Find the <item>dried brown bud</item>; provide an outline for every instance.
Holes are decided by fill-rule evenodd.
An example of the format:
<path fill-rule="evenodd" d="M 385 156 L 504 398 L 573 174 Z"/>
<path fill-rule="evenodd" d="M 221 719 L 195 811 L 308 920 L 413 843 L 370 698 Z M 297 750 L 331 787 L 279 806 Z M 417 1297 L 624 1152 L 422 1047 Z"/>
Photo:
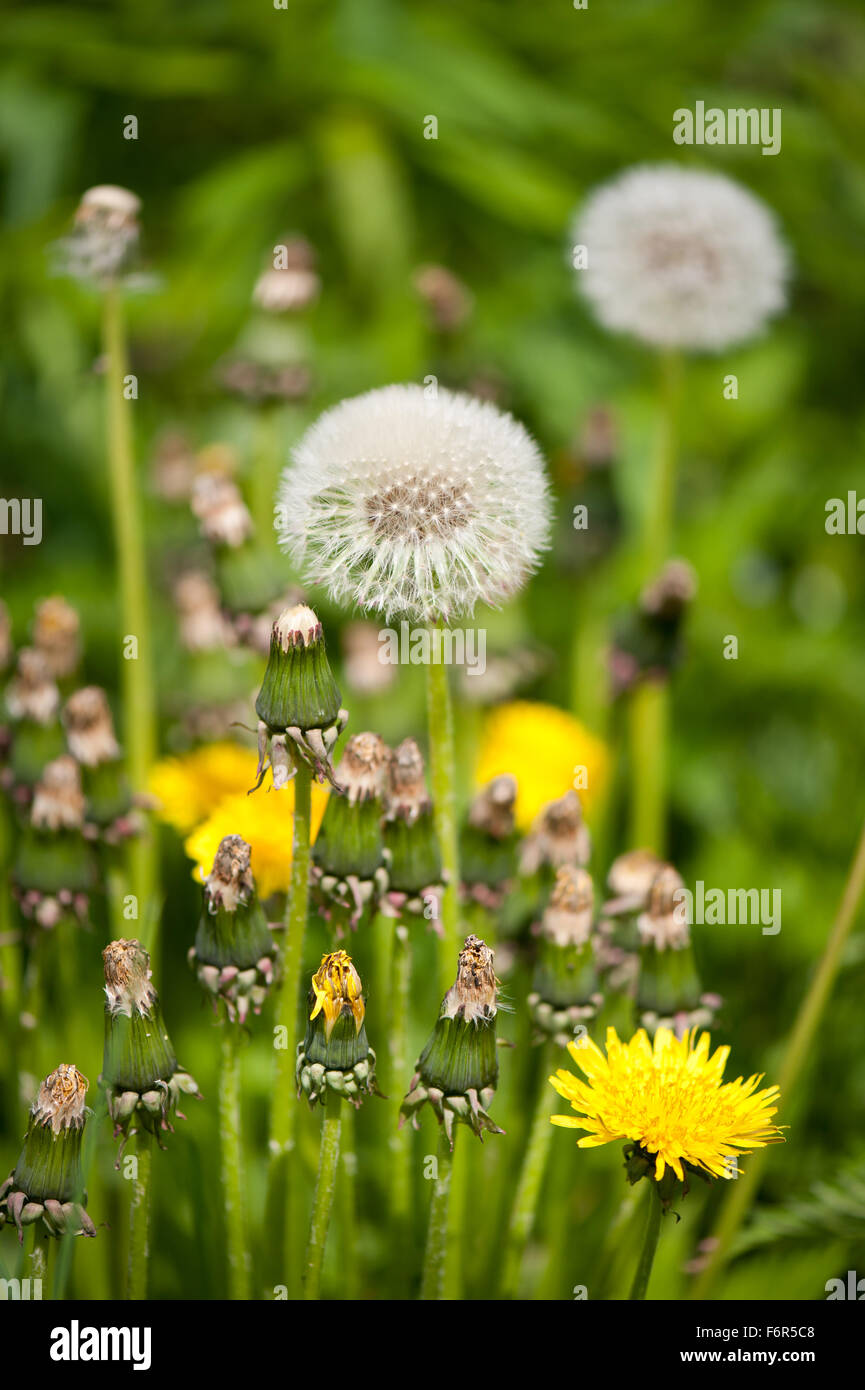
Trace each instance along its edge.
<path fill-rule="evenodd" d="M 162 435 L 157 444 L 150 470 L 154 489 L 158 496 L 169 502 L 187 501 L 191 494 L 196 468 L 195 454 L 186 436 L 179 431 L 170 431 Z"/>
<path fill-rule="evenodd" d="M 39 1125 L 49 1126 L 55 1134 L 66 1128 L 83 1128 L 85 1121 L 86 1104 L 85 1100 L 89 1083 L 73 1064 L 61 1064 L 42 1082 L 31 1110 L 33 1118 Z"/>
<path fill-rule="evenodd" d="M 641 848 L 621 854 L 615 859 L 608 873 L 607 885 L 614 898 L 604 905 L 604 912 L 613 915 L 637 912 L 645 907 L 653 880 L 662 866 L 662 862 L 652 850 Z"/>
<path fill-rule="evenodd" d="M 35 787 L 31 811 L 31 824 L 38 830 L 80 829 L 84 820 L 85 800 L 82 790 L 80 768 L 74 758 L 67 754 L 47 763 Z"/>
<path fill-rule="evenodd" d="M 240 835 L 231 835 L 222 839 L 217 851 L 211 872 L 206 879 L 205 897 L 210 910 L 215 911 L 220 907 L 229 912 L 234 912 L 238 906 L 247 902 L 254 891 L 254 883 L 251 868 L 251 847 Z"/>
<path fill-rule="evenodd" d="M 259 277 L 253 292 L 253 300 L 261 308 L 270 313 L 280 313 L 304 309 L 317 298 L 320 288 L 320 282 L 315 270 L 315 254 L 311 245 L 303 238 L 298 237 L 276 246 L 273 264 Z"/>
<path fill-rule="evenodd" d="M 113 1014 L 121 1013 L 131 1016 L 135 1011 L 146 1016 L 157 998 L 155 989 L 151 982 L 150 956 L 145 948 L 135 939 L 119 939 L 110 943 L 102 952 L 104 965 L 105 987 L 109 1010 Z"/>
<path fill-rule="evenodd" d="M 693 599 L 697 590 L 696 574 L 692 566 L 684 560 L 674 559 L 667 563 L 659 576 L 644 588 L 640 597 L 640 606 L 643 612 L 653 617 L 669 620 L 676 618 Z"/>
<path fill-rule="evenodd" d="M 601 467 L 608 465 L 617 452 L 618 444 L 617 432 L 614 417 L 606 407 L 597 406 L 591 409 L 585 421 L 580 438 L 579 451 L 586 463 L 593 467 Z"/>
<path fill-rule="evenodd" d="M 563 865 L 581 866 L 589 861 L 591 844 L 589 833 L 583 822 L 581 800 L 572 788 L 562 797 L 547 804 L 536 819 L 530 835 L 523 844 L 521 871 L 530 874 L 545 864 L 557 869 Z"/>
<path fill-rule="evenodd" d="M 515 826 L 515 807 L 518 788 L 516 779 L 509 774 L 503 774 L 494 778 L 481 789 L 472 802 L 468 818 L 469 824 L 496 839 L 505 839 L 513 833 Z"/>
<path fill-rule="evenodd" d="M 36 648 L 24 648 L 19 652 L 16 673 L 6 690 L 6 702 L 10 715 L 16 719 L 25 719 L 44 725 L 49 724 L 56 718 L 60 702 L 60 695 L 52 675 L 46 655 Z"/>
<path fill-rule="evenodd" d="M 581 946 L 589 939 L 594 916 L 594 886 L 590 874 L 583 869 L 566 864 L 558 870 L 554 887 L 547 907 L 543 916 L 542 927 L 544 935 L 555 944 L 563 948 L 570 946 Z"/>
<path fill-rule="evenodd" d="M 70 752 L 79 763 L 91 767 L 117 760 L 121 753 L 115 736 L 110 708 L 104 690 L 97 686 L 88 686 L 76 691 L 67 702 L 62 715 Z"/>
<path fill-rule="evenodd" d="M 440 265 L 432 264 L 421 266 L 414 275 L 414 287 L 429 310 L 433 326 L 440 331 L 452 331 L 460 327 L 470 316 L 473 305 L 473 297 L 465 285 L 448 269 Z"/>
<path fill-rule="evenodd" d="M 203 571 L 189 571 L 179 577 L 174 586 L 174 596 L 179 615 L 181 640 L 185 648 L 192 652 L 218 650 L 234 644 L 235 634 L 221 611 L 218 589 Z"/>
<path fill-rule="evenodd" d="M 429 809 L 431 803 L 426 787 L 424 758 L 415 739 L 406 738 L 392 751 L 388 767 L 386 797 L 386 816 L 391 820 L 399 816 L 412 824 L 421 813 Z"/>
<path fill-rule="evenodd" d="M 236 485 L 229 477 L 213 472 L 203 472 L 194 481 L 191 509 L 200 522 L 202 534 L 211 542 L 237 548 L 253 533 L 252 519 Z"/>
<path fill-rule="evenodd" d="M 463 949 L 460 953 L 456 980 L 445 996 L 440 1016 L 452 1018 L 461 1017 L 468 1022 L 493 1017 L 497 1011 L 497 981 L 494 969 L 494 952 L 476 935 L 470 935 L 465 939 Z"/>
<path fill-rule="evenodd" d="M 62 596 L 54 595 L 37 604 L 33 631 L 34 645 L 45 657 L 50 673 L 56 678 L 64 678 L 75 670 L 80 660 L 80 621 L 77 613 Z"/>
<path fill-rule="evenodd" d="M 684 887 L 684 881 L 672 865 L 664 864 L 654 878 L 649 892 L 646 911 L 638 917 L 637 924 L 642 941 L 654 944 L 659 951 L 667 948 L 678 949 L 688 944 L 690 934 L 681 894 Z"/>
<path fill-rule="evenodd" d="M 99 224 L 103 229 L 114 231 L 135 229 L 141 208 L 141 200 L 130 191 L 121 187 L 112 185 L 100 185 L 87 190 L 82 197 L 75 215 L 75 225 Z"/>
<path fill-rule="evenodd" d="M 351 805 L 384 795 L 390 757 L 390 751 L 382 738 L 374 732 L 363 732 L 353 736 L 347 741 L 336 775 L 338 784 L 343 788 Z"/>

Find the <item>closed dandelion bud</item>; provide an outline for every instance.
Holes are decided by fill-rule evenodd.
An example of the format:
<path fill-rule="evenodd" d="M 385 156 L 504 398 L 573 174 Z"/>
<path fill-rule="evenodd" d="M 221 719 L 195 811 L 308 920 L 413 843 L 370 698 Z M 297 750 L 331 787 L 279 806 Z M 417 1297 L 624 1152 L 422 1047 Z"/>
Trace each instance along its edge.
<path fill-rule="evenodd" d="M 400 1124 L 409 1118 L 415 1128 L 419 1127 L 418 1112 L 428 1101 L 442 1126 L 452 1147 L 456 1122 L 466 1123 L 481 1140 L 484 1132 L 504 1133 L 487 1114 L 498 1080 L 497 1044 L 496 1040 L 497 982 L 493 965 L 493 953 L 480 938 L 469 934 L 460 953 L 456 980 L 444 998 L 435 1028 L 419 1058 L 409 1091 L 401 1105 Z"/>
<path fill-rule="evenodd" d="M 588 830 L 583 821 L 581 801 L 572 788 L 560 798 L 550 802 L 543 808 L 534 823 L 530 834 L 523 843 L 520 864 L 522 874 L 533 874 L 544 868 L 555 871 L 563 866 L 582 867 L 588 862 L 591 850 L 591 842 Z"/>
<path fill-rule="evenodd" d="M 686 561 L 674 559 L 668 562 L 659 576 L 644 589 L 636 607 L 623 615 L 619 620 L 614 631 L 610 662 L 614 691 L 621 693 L 643 680 L 665 680 L 682 661 L 682 629 L 687 610 L 696 593 L 696 577 L 693 569 Z"/>
<path fill-rule="evenodd" d="M 515 777 L 505 774 L 493 778 L 475 797 L 461 835 L 460 858 L 464 895 L 493 909 L 499 906 L 505 891 L 516 874 L 519 837 L 515 828 L 515 807 L 518 787 Z"/>
<path fill-rule="evenodd" d="M 82 767 L 82 783 L 86 801 L 87 820 L 95 823 L 108 838 L 115 840 L 132 834 L 136 827 L 130 817 L 132 798 L 124 773 L 120 748 L 115 735 L 111 713 L 104 690 L 96 686 L 88 686 L 76 691 L 66 703 L 62 715 L 69 751 Z"/>
<path fill-rule="evenodd" d="M 710 1024 L 721 999 L 702 992 L 691 942 L 683 880 L 671 865 L 663 865 L 653 880 L 646 909 L 636 920 L 641 941 L 639 977 L 637 991 L 637 1007 L 640 1025 L 652 1033 L 661 1026 L 673 1028 L 678 1037 L 689 1028 Z"/>
<path fill-rule="evenodd" d="M 259 717 L 260 777 L 265 773 L 267 748 L 274 736 L 284 736 L 291 755 L 301 757 L 311 766 L 319 780 L 327 779 L 335 785 L 330 754 L 349 716 L 341 707 L 341 696 L 328 663 L 322 626 L 313 611 L 305 605 L 299 604 L 282 612 L 273 624 L 268 663 L 255 707 Z"/>
<path fill-rule="evenodd" d="M 49 930 L 65 917 L 81 921 L 87 914 L 89 893 L 95 881 L 95 869 L 91 849 L 83 835 L 85 804 L 79 766 L 71 756 L 63 755 L 46 765 L 34 791 L 29 823 L 19 840 L 14 867 L 13 884 L 24 916 Z"/>
<path fill-rule="evenodd" d="M 204 908 L 190 957 L 202 986 L 217 1000 L 223 1000 L 230 1019 L 244 1022 L 250 1010 L 258 1014 L 274 979 L 276 954 L 269 925 L 257 898 L 251 868 L 251 848 L 239 835 L 229 835 L 221 841 L 204 889 Z"/>
<path fill-rule="evenodd" d="M 640 934 L 637 925 L 637 916 L 645 910 L 652 884 L 663 864 L 654 852 L 648 849 L 638 849 L 621 854 L 613 861 L 607 877 L 607 885 L 611 896 L 603 905 L 596 946 L 596 953 L 599 969 L 605 973 L 610 990 L 630 993 L 635 984 L 639 967 Z"/>
<path fill-rule="evenodd" d="M 529 1002 L 535 1022 L 543 1034 L 552 1036 L 561 1047 L 573 1039 L 575 1027 L 595 1016 L 603 1000 L 598 988 L 593 949 L 594 888 L 591 877 L 585 870 L 565 866 L 558 871 L 555 886 L 543 916 L 537 960 Z"/>
<path fill-rule="evenodd" d="M 100 1082 L 106 1093 L 109 1113 L 114 1123 L 116 1136 L 123 1134 L 124 1139 L 141 1128 L 159 1137 L 161 1131 L 172 1130 L 170 1120 L 181 1094 L 200 1095 L 196 1081 L 179 1067 L 173 1047 L 164 1025 L 157 993 L 152 983 L 149 954 L 138 941 L 120 939 L 109 944 L 103 952 L 106 997 L 104 1061 Z"/>
<path fill-rule="evenodd" d="M 104 287 L 123 277 L 135 263 L 139 240 L 139 214 L 141 206 L 139 198 L 128 190 L 117 186 L 103 185 L 89 189 L 83 196 L 75 215 L 73 232 L 57 245 L 62 273 Z"/>
<path fill-rule="evenodd" d="M 24 788 L 33 787 L 46 763 L 62 754 L 64 747 L 62 730 L 59 722 L 60 694 L 44 653 L 34 648 L 24 648 L 19 652 L 15 674 L 5 690 L 5 706 L 12 723 L 10 766 L 12 783 Z"/>
<path fill-rule="evenodd" d="M 296 1069 L 298 1096 L 305 1095 L 311 1108 L 318 1102 L 324 1103 L 329 1088 L 359 1107 L 364 1094 L 380 1095 L 375 1078 L 376 1054 L 368 1045 L 365 1026 L 365 1009 L 360 978 L 347 952 L 340 950 L 322 957 L 320 967 L 312 979 L 309 999 L 310 1011 L 304 1040 L 298 1045 Z"/>
<path fill-rule="evenodd" d="M 323 915 L 332 920 L 339 929 L 346 923 L 354 928 L 383 892 L 387 882 L 384 864 L 383 811 L 382 800 L 388 768 L 389 749 L 376 733 L 364 732 L 353 736 L 347 742 L 335 775 L 342 794 L 330 796 L 312 852 L 312 879 L 314 891 Z"/>
<path fill-rule="evenodd" d="M 77 613 L 62 596 L 54 595 L 37 604 L 33 629 L 33 645 L 44 654 L 51 675 L 56 679 L 61 680 L 71 675 L 77 668 L 81 659 L 80 621 Z"/>
<path fill-rule="evenodd" d="M 407 738 L 394 750 L 389 761 L 385 805 L 384 842 L 388 857 L 388 890 L 384 910 L 393 916 L 407 912 L 427 915 L 432 910 L 432 920 L 437 921 L 439 900 L 443 891 L 441 854 L 435 829 L 432 803 L 427 792 L 423 757 L 415 740 Z"/>
<path fill-rule="evenodd" d="M 62 1064 L 43 1081 L 31 1110 L 23 1148 L 13 1173 L 0 1188 L 0 1226 L 8 1219 L 15 1223 L 20 1243 L 23 1239 L 23 1226 L 42 1220 L 49 1233 L 54 1236 L 82 1234 L 95 1237 L 96 1230 L 85 1209 L 86 1202 L 81 1169 L 81 1148 L 86 1117 L 90 1113 L 85 1103 L 88 1082 L 74 1065 Z"/>

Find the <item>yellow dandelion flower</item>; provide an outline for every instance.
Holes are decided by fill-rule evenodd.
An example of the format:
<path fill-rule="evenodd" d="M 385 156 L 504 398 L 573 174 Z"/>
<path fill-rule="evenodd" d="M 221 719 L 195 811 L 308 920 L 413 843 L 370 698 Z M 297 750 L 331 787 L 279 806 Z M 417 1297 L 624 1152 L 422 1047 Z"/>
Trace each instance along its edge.
<path fill-rule="evenodd" d="M 149 789 L 159 802 L 158 816 L 182 834 L 191 830 L 208 816 L 217 804 L 226 797 L 248 791 L 256 782 L 257 753 L 234 742 L 224 741 L 203 746 L 189 753 L 163 759 L 154 766 L 150 774 Z"/>
<path fill-rule="evenodd" d="M 684 1179 L 683 1162 L 704 1170 L 716 1177 L 731 1177 L 730 1159 L 748 1150 L 784 1141 L 780 1129 L 771 1121 L 780 1092 L 777 1086 L 758 1090 L 762 1075 L 721 1083 L 730 1048 L 721 1046 L 710 1056 L 710 1035 L 704 1032 L 696 1041 L 696 1029 L 679 1038 L 669 1029 L 659 1028 L 652 1043 L 643 1028 L 627 1043 L 620 1041 L 614 1028 L 607 1029 L 606 1054 L 587 1037 L 567 1045 L 571 1057 L 588 1079 L 587 1083 L 562 1068 L 548 1080 L 579 1116 L 551 1116 L 553 1124 L 589 1131 L 577 1144 L 581 1147 L 593 1147 L 625 1139 L 637 1142 L 645 1152 L 656 1156 L 654 1177 L 660 1181 L 668 1165 L 680 1180 Z"/>
<path fill-rule="evenodd" d="M 311 980 L 314 1003 L 309 1019 L 313 1021 L 322 1010 L 325 1016 L 326 1040 L 330 1039 L 334 1026 L 344 1010 L 350 1011 L 354 1019 L 356 1032 L 359 1033 L 365 1014 L 365 1006 L 362 996 L 362 984 L 351 959 L 343 949 L 323 956 L 318 970 Z"/>
<path fill-rule="evenodd" d="M 492 710 L 484 723 L 475 773 L 476 784 L 481 787 L 497 776 L 511 773 L 518 781 L 516 820 L 519 829 L 527 831 L 545 804 L 559 798 L 573 787 L 578 791 L 584 810 L 589 811 L 606 784 L 609 772 L 609 756 L 606 744 L 566 711 L 551 705 L 527 701 L 505 703 Z"/>
<path fill-rule="evenodd" d="M 251 846 L 251 867 L 259 896 L 265 898 L 276 891 L 288 889 L 292 857 L 294 786 L 290 782 L 286 788 L 277 792 L 260 790 L 253 795 L 237 794 L 223 798 L 208 817 L 186 838 L 183 848 L 196 865 L 192 877 L 203 884 L 212 868 L 217 849 L 226 835 L 239 835 Z M 315 783 L 312 789 L 311 830 L 313 841 L 321 823 L 327 801 L 327 792 Z"/>

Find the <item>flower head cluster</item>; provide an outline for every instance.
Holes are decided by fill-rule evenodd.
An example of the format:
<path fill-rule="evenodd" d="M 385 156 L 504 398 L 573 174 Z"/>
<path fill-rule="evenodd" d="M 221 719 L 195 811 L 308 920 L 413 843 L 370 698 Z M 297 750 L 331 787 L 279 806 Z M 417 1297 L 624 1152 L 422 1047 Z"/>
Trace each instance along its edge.
<path fill-rule="evenodd" d="M 540 451 L 521 425 L 489 403 L 439 388 L 433 397 L 417 385 L 394 385 L 343 401 L 323 415 L 300 441 L 279 492 L 280 541 L 304 570 L 310 583 L 324 585 L 334 601 L 422 622 L 468 616 L 479 601 L 497 607 L 521 588 L 547 542 L 550 507 Z"/>
<path fill-rule="evenodd" d="M 778 1086 L 759 1089 L 761 1075 L 724 1083 L 722 1079 L 730 1048 L 723 1045 L 710 1055 L 710 1034 L 687 1032 L 679 1039 L 667 1028 L 658 1029 L 653 1042 L 641 1028 L 629 1042 L 621 1042 L 614 1028 L 607 1030 L 606 1055 L 588 1036 L 569 1044 L 568 1051 L 587 1081 L 562 1068 L 549 1080 L 559 1094 L 569 1101 L 576 1115 L 552 1115 L 553 1124 L 588 1132 L 578 1142 L 579 1147 L 593 1147 L 625 1139 L 635 1141 L 641 1154 L 651 1156 L 654 1180 L 661 1181 L 668 1166 L 684 1182 L 686 1167 L 717 1177 L 731 1177 L 731 1161 L 741 1153 L 784 1140 L 779 1127 L 772 1122 L 779 1094 Z"/>
<path fill-rule="evenodd" d="M 601 323 L 610 330 L 628 332 L 653 345 L 715 351 L 753 337 L 785 306 L 788 257 L 769 211 L 751 192 L 724 175 L 664 164 L 633 167 L 594 193 L 576 221 L 574 242 L 587 248 L 587 266 L 579 272 L 579 282 Z"/>

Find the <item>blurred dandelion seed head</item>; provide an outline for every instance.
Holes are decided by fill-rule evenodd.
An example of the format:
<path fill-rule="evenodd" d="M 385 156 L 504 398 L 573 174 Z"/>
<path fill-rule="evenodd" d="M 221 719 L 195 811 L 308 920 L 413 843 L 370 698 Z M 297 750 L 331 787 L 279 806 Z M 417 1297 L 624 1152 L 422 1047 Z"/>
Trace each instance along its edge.
<path fill-rule="evenodd" d="M 654 346 L 714 351 L 754 338 L 786 306 L 790 259 L 768 208 L 748 190 L 725 175 L 665 165 L 635 166 L 595 191 L 579 214 L 573 232 L 574 243 L 587 247 L 588 261 L 578 280 L 600 323 L 610 330 L 628 332 Z"/>
<path fill-rule="evenodd" d="M 678 1039 L 670 1029 L 662 1026 L 651 1041 L 643 1028 L 628 1042 L 621 1042 L 614 1028 L 607 1028 L 606 1055 L 588 1036 L 568 1045 L 569 1055 L 588 1079 L 584 1081 L 562 1068 L 549 1081 L 578 1114 L 551 1116 L 552 1124 L 588 1131 L 578 1142 L 579 1147 L 593 1147 L 625 1139 L 636 1141 L 655 1158 L 654 1178 L 659 1182 L 668 1166 L 683 1181 L 685 1162 L 716 1177 L 730 1177 L 729 1159 L 738 1154 L 784 1140 L 780 1128 L 772 1122 L 780 1090 L 775 1086 L 759 1090 L 760 1074 L 726 1083 L 721 1080 L 731 1048 L 723 1045 L 710 1055 L 710 1034 L 690 1030 Z"/>
<path fill-rule="evenodd" d="M 335 602 L 424 622 L 470 615 L 479 601 L 497 607 L 516 593 L 534 569 L 548 537 L 550 506 L 542 458 L 533 440 L 516 420 L 484 402 L 440 388 L 433 397 L 416 385 L 394 385 L 344 401 L 323 414 L 299 443 L 279 489 L 278 540 L 304 571 L 310 583 L 324 586 Z"/>

